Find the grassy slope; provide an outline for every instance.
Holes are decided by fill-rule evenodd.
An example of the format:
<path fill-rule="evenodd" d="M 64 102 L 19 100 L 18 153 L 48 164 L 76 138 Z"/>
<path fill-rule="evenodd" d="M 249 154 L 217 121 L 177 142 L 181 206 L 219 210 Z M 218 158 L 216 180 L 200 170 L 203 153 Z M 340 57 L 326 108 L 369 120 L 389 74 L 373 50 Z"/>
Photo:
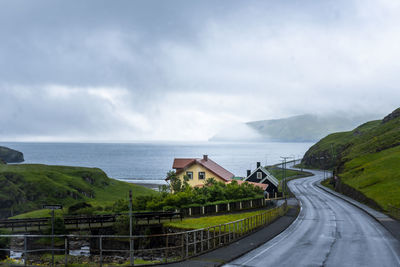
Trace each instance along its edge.
<path fill-rule="evenodd" d="M 53 166 L 34 164 L 22 164 L 20 165 L 0 165 L 0 205 L 3 212 L 10 209 L 12 204 L 15 213 L 25 212 L 39 209 L 44 203 L 57 203 L 62 204 L 67 207 L 78 202 L 85 201 L 90 203 L 94 206 L 104 206 L 111 205 L 115 200 L 127 197 L 130 189 L 132 189 L 134 196 L 157 193 L 144 187 L 108 178 L 106 174 L 101 170 L 96 168 L 72 167 L 64 166 Z"/>
<path fill-rule="evenodd" d="M 325 162 L 321 163 L 314 158 L 323 156 L 327 159 L 326 166 L 333 162 L 343 183 L 344 183 L 356 189 L 379 204 L 382 208 L 386 210 L 389 204 L 400 207 L 400 117 L 396 117 L 386 122 L 380 121 L 373 121 L 364 124 L 354 130 L 349 132 L 337 133 L 329 135 L 321 140 L 307 151 L 302 162 L 309 167 L 321 167 Z M 332 151 L 331 147 L 333 147 L 334 161 L 331 160 Z M 400 108 L 393 113 L 400 112 Z"/>
<path fill-rule="evenodd" d="M 283 179 L 283 169 L 278 167 L 270 166 L 266 168 L 273 176 L 279 180 L 279 181 Z M 306 176 L 310 175 L 310 174 L 306 172 L 298 171 L 294 170 L 286 169 L 286 177 L 301 176 Z"/>
<path fill-rule="evenodd" d="M 206 216 L 198 218 L 188 218 L 181 221 L 169 222 L 165 223 L 164 226 L 177 228 L 182 229 L 196 229 L 205 228 L 211 226 L 222 224 L 250 217 L 256 215 L 261 214 L 266 212 L 266 210 L 259 210 L 257 211 L 240 213 L 236 213 L 224 215 L 212 216 Z"/>

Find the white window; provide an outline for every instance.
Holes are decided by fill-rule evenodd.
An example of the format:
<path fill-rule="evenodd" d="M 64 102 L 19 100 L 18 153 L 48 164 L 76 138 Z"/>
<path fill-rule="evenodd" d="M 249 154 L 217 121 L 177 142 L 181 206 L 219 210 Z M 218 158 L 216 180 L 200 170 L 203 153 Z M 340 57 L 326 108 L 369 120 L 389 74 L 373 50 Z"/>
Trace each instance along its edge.
<path fill-rule="evenodd" d="M 204 180 L 205 178 L 205 172 L 199 172 L 198 175 L 198 179 L 200 180 Z"/>
<path fill-rule="evenodd" d="M 262 179 L 262 172 L 258 171 L 260 172 L 257 172 L 257 179 Z"/>
<path fill-rule="evenodd" d="M 192 180 L 193 178 L 193 172 L 186 172 L 187 177 L 188 175 L 189 180 Z"/>

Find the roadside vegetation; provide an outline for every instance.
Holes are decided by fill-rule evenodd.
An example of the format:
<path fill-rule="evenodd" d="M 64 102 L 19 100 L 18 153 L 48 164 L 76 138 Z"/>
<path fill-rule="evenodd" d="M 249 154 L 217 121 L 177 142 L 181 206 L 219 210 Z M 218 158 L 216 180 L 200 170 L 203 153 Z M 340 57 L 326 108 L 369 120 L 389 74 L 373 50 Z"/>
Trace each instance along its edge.
<path fill-rule="evenodd" d="M 282 168 L 277 165 L 273 165 L 271 166 L 267 166 L 266 169 L 276 178 L 280 181 L 281 180 L 285 177 L 283 177 L 284 175 L 283 168 Z M 306 177 L 312 175 L 311 173 L 304 171 L 294 170 L 286 169 L 285 172 L 285 176 L 286 178 L 295 177 Z"/>
<path fill-rule="evenodd" d="M 264 209 L 250 212 L 235 213 L 223 215 L 213 216 L 206 216 L 198 218 L 188 218 L 181 221 L 168 222 L 164 223 L 164 227 L 169 227 L 187 230 L 191 230 L 205 228 L 218 225 L 227 223 L 243 219 L 268 212 L 271 212 L 271 217 L 275 214 L 273 210 L 268 211 Z"/>
<path fill-rule="evenodd" d="M 339 179 L 330 181 L 337 190 L 347 194 L 359 200 L 364 200 L 369 204 L 387 211 L 392 206 L 400 208 L 400 111 L 399 108 L 381 120 L 368 122 L 358 127 L 352 131 L 332 134 L 324 138 L 309 149 L 302 160 L 302 164 L 307 167 L 326 169 L 333 169 Z"/>
<path fill-rule="evenodd" d="M 222 203 L 237 200 L 260 198 L 263 197 L 263 190 L 248 183 L 244 183 L 240 185 L 235 181 L 229 184 L 218 182 L 213 178 L 206 179 L 205 186 L 192 188 L 187 182 L 187 178 L 183 182 L 177 178 L 174 170 L 167 173 L 171 186 L 172 192 L 165 186 L 161 187 L 160 194 L 154 195 L 147 195 L 135 197 L 133 201 L 133 210 L 138 211 L 144 211 L 173 210 L 186 207 L 200 206 L 204 205 Z M 123 212 L 128 210 L 128 199 L 121 199 L 114 203 L 113 212 Z"/>

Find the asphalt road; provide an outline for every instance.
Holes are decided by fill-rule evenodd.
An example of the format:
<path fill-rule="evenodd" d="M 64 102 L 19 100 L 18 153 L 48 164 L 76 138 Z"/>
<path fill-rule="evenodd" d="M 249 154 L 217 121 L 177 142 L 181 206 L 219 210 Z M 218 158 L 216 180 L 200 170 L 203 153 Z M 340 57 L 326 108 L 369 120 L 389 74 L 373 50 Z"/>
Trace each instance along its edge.
<path fill-rule="evenodd" d="M 317 171 L 312 171 L 316 176 L 291 181 L 288 186 L 300 201 L 301 209 L 299 216 L 290 227 L 273 239 L 251 252 L 224 266 L 342 266 L 391 266 L 400 266 L 400 242 L 396 239 L 380 224 L 365 212 L 343 200 L 332 195 L 317 187 L 314 183 L 323 179 L 323 172 Z"/>

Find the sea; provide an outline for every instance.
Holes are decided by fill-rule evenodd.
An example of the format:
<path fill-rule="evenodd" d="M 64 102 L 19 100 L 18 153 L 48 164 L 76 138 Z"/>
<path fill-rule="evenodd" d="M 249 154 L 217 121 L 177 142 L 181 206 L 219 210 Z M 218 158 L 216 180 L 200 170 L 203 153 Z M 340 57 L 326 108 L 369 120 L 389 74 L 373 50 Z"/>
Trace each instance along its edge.
<path fill-rule="evenodd" d="M 278 142 L 258 143 L 233 143 L 211 142 L 147 142 L 125 143 L 61 143 L 29 142 L 0 142 L 0 146 L 4 146 L 21 151 L 24 155 L 25 163 L 33 163 L 53 165 L 61 165 L 91 167 L 101 168 L 111 178 L 136 183 L 163 184 L 167 172 L 171 170 L 174 158 L 201 158 L 204 154 L 237 176 L 245 176 L 248 169 L 252 170 L 256 168 L 256 162 L 260 162 L 264 165 L 269 165 L 280 163 L 283 157 L 291 157 L 291 159 L 300 159 L 313 143 L 282 143 Z"/>

